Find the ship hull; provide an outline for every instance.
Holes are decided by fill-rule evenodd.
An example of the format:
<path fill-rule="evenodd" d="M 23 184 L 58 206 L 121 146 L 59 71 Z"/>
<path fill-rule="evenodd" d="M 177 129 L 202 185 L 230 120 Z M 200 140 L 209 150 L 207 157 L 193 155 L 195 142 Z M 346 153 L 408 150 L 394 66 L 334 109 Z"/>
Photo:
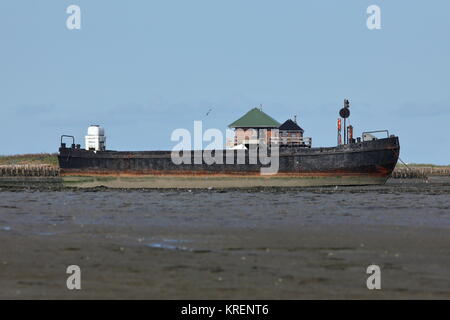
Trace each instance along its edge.
<path fill-rule="evenodd" d="M 80 187 L 89 187 L 104 186 L 116 188 L 211 188 L 264 187 L 287 187 L 384 184 L 396 165 L 399 154 L 399 142 L 397 136 L 384 139 L 350 144 L 327 148 L 280 148 L 278 169 L 276 173 L 271 175 L 261 175 L 261 168 L 270 166 L 258 162 L 251 164 L 248 151 L 244 151 L 244 163 L 237 163 L 237 150 L 230 159 L 223 150 L 222 163 L 208 164 L 201 160 L 196 164 L 192 153 L 191 164 L 174 164 L 171 151 L 120 151 L 101 151 L 97 152 L 63 147 L 59 150 L 59 160 L 61 175 L 68 185 Z"/>

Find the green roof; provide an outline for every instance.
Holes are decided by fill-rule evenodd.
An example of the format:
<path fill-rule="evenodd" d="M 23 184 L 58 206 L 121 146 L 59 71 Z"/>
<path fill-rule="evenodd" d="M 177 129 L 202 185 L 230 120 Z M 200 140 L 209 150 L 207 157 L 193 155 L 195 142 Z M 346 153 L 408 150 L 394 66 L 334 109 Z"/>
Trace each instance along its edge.
<path fill-rule="evenodd" d="M 259 127 L 268 128 L 278 128 L 281 124 L 275 120 L 264 112 L 257 108 L 254 108 L 249 111 L 243 116 L 229 125 L 230 128 L 242 127 L 255 128 Z"/>

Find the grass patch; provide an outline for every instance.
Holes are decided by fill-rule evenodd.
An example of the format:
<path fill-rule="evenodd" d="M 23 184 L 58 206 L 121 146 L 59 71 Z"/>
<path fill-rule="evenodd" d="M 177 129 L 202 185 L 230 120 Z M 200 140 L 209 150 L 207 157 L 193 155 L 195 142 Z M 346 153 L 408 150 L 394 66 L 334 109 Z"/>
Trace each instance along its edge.
<path fill-rule="evenodd" d="M 40 153 L 38 154 L 28 154 L 12 155 L 8 155 L 0 156 L 0 165 L 49 165 L 53 166 L 58 167 L 58 160 L 56 152 L 52 154 L 46 153 Z"/>
<path fill-rule="evenodd" d="M 425 167 L 442 168 L 450 168 L 450 165 L 442 165 L 428 164 L 412 163 L 408 163 L 407 166 L 412 167 Z M 399 163 L 397 164 L 400 166 L 404 166 L 403 164 Z"/>

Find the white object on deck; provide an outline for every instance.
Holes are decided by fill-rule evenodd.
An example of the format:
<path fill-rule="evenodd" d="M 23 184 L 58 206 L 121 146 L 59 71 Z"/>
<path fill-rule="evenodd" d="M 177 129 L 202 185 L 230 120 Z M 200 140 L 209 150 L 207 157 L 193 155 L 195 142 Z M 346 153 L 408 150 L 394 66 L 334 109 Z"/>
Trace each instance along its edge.
<path fill-rule="evenodd" d="M 104 151 L 106 148 L 106 138 L 104 128 L 98 125 L 92 125 L 88 127 L 87 134 L 85 137 L 85 150 Z"/>
<path fill-rule="evenodd" d="M 362 141 L 369 141 L 378 140 L 376 139 L 378 138 L 373 135 L 369 133 L 364 133 L 362 137 Z"/>
<path fill-rule="evenodd" d="M 227 148 L 230 150 L 245 150 L 247 149 L 245 145 L 241 144 L 237 145 Z"/>

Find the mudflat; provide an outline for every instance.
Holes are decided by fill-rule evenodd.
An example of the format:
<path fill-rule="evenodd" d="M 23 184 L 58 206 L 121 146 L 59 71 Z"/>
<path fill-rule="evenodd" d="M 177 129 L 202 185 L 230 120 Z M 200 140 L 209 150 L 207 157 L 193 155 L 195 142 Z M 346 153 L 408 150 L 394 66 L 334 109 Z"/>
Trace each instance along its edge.
<path fill-rule="evenodd" d="M 383 186 L 230 190 L 155 190 L 65 189 L 51 190 L 47 188 L 3 188 L 0 193 L 0 299 L 82 299 L 105 298 L 120 299 L 319 299 L 450 298 L 450 181 L 445 178 L 427 180 L 393 180 Z M 371 263 L 381 267 L 381 290 L 368 290 L 366 269 Z M 81 290 L 68 290 L 66 268 L 74 264 L 81 268 Z"/>

